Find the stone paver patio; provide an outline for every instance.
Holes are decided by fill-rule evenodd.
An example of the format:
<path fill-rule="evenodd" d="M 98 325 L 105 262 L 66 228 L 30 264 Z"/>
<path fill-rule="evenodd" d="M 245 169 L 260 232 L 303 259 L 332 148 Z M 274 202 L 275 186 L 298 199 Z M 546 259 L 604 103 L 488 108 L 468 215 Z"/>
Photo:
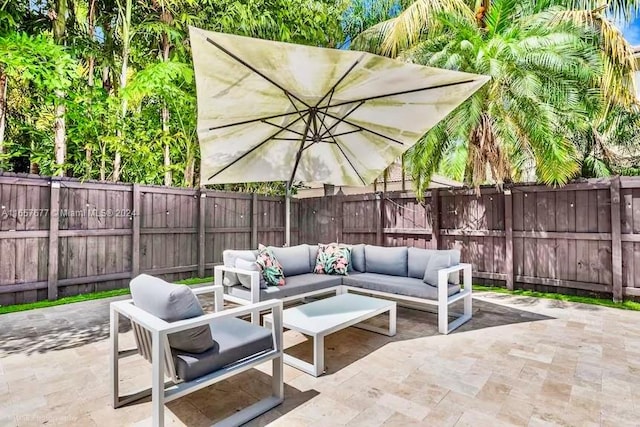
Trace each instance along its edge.
<path fill-rule="evenodd" d="M 436 315 L 402 307 L 398 313 L 398 335 L 390 338 L 350 327 L 326 339 L 327 374 L 317 379 L 285 366 L 286 403 L 250 423 L 254 425 L 317 426 L 440 425 L 473 426 L 523 425 L 620 426 L 640 424 L 640 313 L 571 303 L 484 293 L 474 299 L 474 319 L 447 337 L 436 334 Z M 115 410 L 110 407 L 108 357 L 108 299 L 0 316 L 0 426 L 95 426 L 149 425 L 150 405 L 148 401 Z M 266 366 L 167 404 L 167 425 L 203 426 L 251 403 L 270 392 Z M 148 385 L 150 367 L 138 357 L 122 362 L 124 388 Z M 296 353 L 310 355 L 310 345 L 302 336 L 287 331 L 285 342 Z M 131 333 L 124 330 L 123 340 L 131 343 Z"/>

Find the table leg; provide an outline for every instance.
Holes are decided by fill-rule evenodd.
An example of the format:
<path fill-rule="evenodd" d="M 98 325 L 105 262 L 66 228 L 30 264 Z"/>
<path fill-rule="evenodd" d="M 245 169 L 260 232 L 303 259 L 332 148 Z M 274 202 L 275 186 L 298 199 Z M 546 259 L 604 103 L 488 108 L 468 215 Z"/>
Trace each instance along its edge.
<path fill-rule="evenodd" d="M 313 345 L 313 356 L 314 376 L 318 376 L 323 374 L 325 370 L 324 361 L 324 336 L 319 334 L 313 337 L 314 342 Z"/>
<path fill-rule="evenodd" d="M 390 310 L 389 313 L 389 336 L 395 336 L 396 332 L 397 309 L 397 308 L 395 304 L 394 304 Z"/>

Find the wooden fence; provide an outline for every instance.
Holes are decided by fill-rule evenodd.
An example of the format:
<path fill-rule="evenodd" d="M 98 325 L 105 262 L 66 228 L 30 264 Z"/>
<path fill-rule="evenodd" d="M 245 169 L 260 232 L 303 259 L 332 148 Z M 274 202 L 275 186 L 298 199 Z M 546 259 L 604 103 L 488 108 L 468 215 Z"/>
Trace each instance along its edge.
<path fill-rule="evenodd" d="M 534 288 L 568 293 L 585 292 L 613 295 L 616 300 L 626 296 L 640 297 L 640 178 L 615 178 L 604 180 L 590 180 L 557 188 L 535 185 L 516 185 L 499 192 L 494 188 L 482 188 L 479 196 L 470 189 L 440 189 L 427 192 L 424 204 L 418 203 L 412 193 L 389 193 L 381 195 L 341 196 L 307 199 L 300 202 L 299 233 L 300 242 L 315 243 L 331 240 L 352 243 L 360 242 L 390 246 L 406 245 L 424 248 L 460 248 L 463 261 L 472 263 L 475 281 L 504 284 L 509 288 Z"/>
<path fill-rule="evenodd" d="M 534 287 L 570 293 L 587 292 L 613 295 L 615 299 L 640 296 L 640 178 L 617 178 L 570 184 L 558 189 L 535 185 L 516 185 L 502 192 L 492 188 L 483 188 L 479 197 L 470 189 L 444 189 L 428 191 L 422 204 L 410 192 L 302 199 L 292 203 L 292 243 L 313 243 L 335 241 L 393 246 L 404 245 L 426 248 L 461 248 L 463 261 L 473 263 L 475 280 L 515 287 Z M 220 263 L 223 249 L 256 248 L 258 243 L 280 245 L 284 243 L 284 202 L 282 198 L 201 190 L 63 180 L 0 174 L 0 305 L 13 304 L 127 286 L 129 278 L 144 272 L 175 280 L 188 277 L 211 275 L 214 264 Z"/>
<path fill-rule="evenodd" d="M 3 174 L 0 178 L 0 306 L 128 286 L 128 279 L 143 272 L 161 276 L 173 280 L 189 277 L 211 275 L 213 266 L 221 261 L 224 248 L 255 248 L 258 242 L 274 245 L 284 244 L 284 203 L 283 198 L 201 190 L 63 180 Z M 297 203 L 293 203 L 292 230 L 296 233 Z"/>

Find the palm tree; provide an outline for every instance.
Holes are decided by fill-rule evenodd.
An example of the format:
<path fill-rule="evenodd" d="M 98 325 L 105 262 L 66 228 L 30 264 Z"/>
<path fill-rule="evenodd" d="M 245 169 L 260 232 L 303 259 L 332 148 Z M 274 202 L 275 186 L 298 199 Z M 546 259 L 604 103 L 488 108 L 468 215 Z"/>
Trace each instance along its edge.
<path fill-rule="evenodd" d="M 564 184 L 581 170 L 582 154 L 573 136 L 590 128 L 592 117 L 614 105 L 628 105 L 633 98 L 632 74 L 635 70 L 630 47 L 604 16 L 610 14 L 626 17 L 633 11 L 631 2 L 617 2 L 610 9 L 599 8 L 587 1 L 551 1 L 521 2 L 514 0 L 467 2 L 460 0 L 417 0 L 397 17 L 374 26 L 356 38 L 355 46 L 422 64 L 490 75 L 493 80 L 428 134 L 407 154 L 407 161 L 419 194 L 426 188 L 432 174 L 440 168 L 459 172 L 463 162 L 466 181 L 476 185 L 488 182 L 501 182 L 524 178 L 533 168 L 535 178 L 549 184 Z"/>

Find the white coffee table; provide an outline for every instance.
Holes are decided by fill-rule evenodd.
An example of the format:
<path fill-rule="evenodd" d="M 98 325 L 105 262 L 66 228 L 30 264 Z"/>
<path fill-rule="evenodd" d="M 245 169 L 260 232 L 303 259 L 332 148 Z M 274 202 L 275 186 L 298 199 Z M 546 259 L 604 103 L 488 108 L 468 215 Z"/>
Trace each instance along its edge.
<path fill-rule="evenodd" d="M 324 337 L 328 335 L 386 312 L 389 312 L 389 325 L 388 330 L 365 324 L 356 327 L 391 336 L 396 334 L 396 303 L 392 301 L 355 294 L 347 293 L 290 308 L 283 310 L 283 327 L 313 337 L 313 364 L 284 353 L 284 363 L 317 377 L 324 372 Z M 264 316 L 264 324 L 271 324 L 271 315 Z"/>

